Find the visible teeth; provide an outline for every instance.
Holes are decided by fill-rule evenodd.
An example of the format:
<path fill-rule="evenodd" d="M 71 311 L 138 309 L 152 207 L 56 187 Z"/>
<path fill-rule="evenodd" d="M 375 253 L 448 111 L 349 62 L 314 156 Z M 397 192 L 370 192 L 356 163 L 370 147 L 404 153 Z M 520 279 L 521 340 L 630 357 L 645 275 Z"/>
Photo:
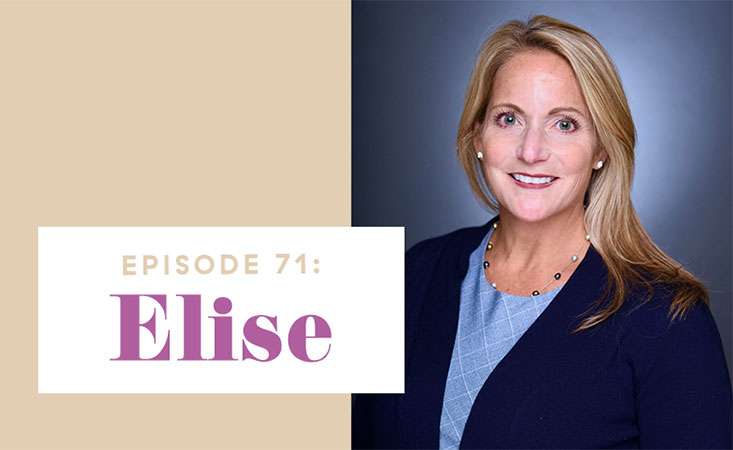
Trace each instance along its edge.
<path fill-rule="evenodd" d="M 511 174 L 513 178 L 517 180 L 525 183 L 536 184 L 543 184 L 548 183 L 555 179 L 555 177 L 541 177 L 537 178 L 535 177 L 531 177 L 519 174 Z"/>

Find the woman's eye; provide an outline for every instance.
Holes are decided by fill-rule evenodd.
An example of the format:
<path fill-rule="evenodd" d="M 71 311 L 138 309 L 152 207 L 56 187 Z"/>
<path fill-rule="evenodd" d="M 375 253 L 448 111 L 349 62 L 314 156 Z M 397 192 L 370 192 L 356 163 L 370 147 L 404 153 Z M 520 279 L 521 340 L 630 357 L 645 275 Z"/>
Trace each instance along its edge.
<path fill-rule="evenodd" d="M 561 119 L 561 120 L 557 122 L 557 124 L 560 130 L 564 132 L 570 132 L 574 131 L 577 127 L 576 122 L 575 124 L 573 120 L 567 119 Z"/>
<path fill-rule="evenodd" d="M 514 125 L 516 122 L 516 118 L 511 114 L 507 113 L 503 114 L 500 120 L 502 125 Z"/>

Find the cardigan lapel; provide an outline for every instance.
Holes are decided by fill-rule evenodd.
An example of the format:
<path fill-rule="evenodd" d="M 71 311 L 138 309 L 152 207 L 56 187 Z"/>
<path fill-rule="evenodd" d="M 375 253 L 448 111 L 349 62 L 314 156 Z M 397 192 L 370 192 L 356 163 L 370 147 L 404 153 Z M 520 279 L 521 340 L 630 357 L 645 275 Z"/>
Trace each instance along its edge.
<path fill-rule="evenodd" d="M 418 323 L 415 342 L 408 357 L 406 374 L 411 374 L 406 378 L 405 392 L 399 403 L 399 412 L 401 417 L 411 419 L 402 422 L 400 432 L 402 448 L 437 448 L 439 443 L 439 430 L 444 391 L 458 323 L 461 286 L 467 272 L 470 254 L 480 243 L 492 224 L 499 219 L 497 215 L 483 226 L 468 229 L 465 233 L 456 233 L 448 239 L 439 257 L 432 278 L 428 282 L 429 288 Z"/>
<path fill-rule="evenodd" d="M 415 341 L 407 360 L 405 394 L 401 396 L 398 407 L 399 417 L 412 419 L 401 421 L 400 434 L 402 448 L 437 448 L 439 444 L 440 422 L 447 377 L 458 325 L 461 286 L 467 272 L 470 254 L 478 246 L 490 227 L 500 217 L 496 216 L 484 225 L 458 233 L 448 240 L 439 258 L 418 323 Z M 590 295 L 599 295 L 605 273 L 605 266 L 599 254 L 591 245 L 579 266 L 553 300 L 494 369 L 483 385 L 475 401 L 464 430 L 461 447 L 479 447 L 487 425 L 492 432 L 500 432 L 512 417 L 508 409 L 521 394 L 532 388 L 531 380 L 517 380 L 511 374 L 526 371 L 529 366 L 552 370 L 552 364 L 541 351 L 541 342 L 565 335 L 578 323 L 575 316 L 583 312 L 579 307 L 590 305 L 585 300 Z M 535 370 L 536 378 L 541 375 Z"/>
<path fill-rule="evenodd" d="M 477 395 L 464 428 L 460 448 L 501 448 L 512 443 L 510 433 L 522 431 L 511 428 L 519 404 L 531 395 L 532 391 L 543 383 L 564 378 L 567 374 L 585 370 L 590 373 L 600 371 L 603 367 L 590 367 L 597 363 L 587 360 L 577 360 L 567 356 L 595 351 L 599 338 L 592 340 L 588 337 L 606 327 L 599 327 L 574 335 L 570 332 L 579 324 L 593 301 L 601 295 L 607 276 L 607 269 L 596 249 L 591 245 L 581 263 L 552 301 L 520 338 L 494 369 Z M 579 364 L 584 366 L 574 372 L 571 367 Z"/>

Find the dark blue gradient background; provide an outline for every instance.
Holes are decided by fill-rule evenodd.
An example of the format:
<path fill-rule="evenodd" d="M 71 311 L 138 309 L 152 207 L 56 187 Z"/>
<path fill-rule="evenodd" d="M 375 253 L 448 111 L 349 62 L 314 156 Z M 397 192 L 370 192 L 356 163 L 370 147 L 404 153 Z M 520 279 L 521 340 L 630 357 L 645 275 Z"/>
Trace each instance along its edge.
<path fill-rule="evenodd" d="M 352 225 L 357 226 L 406 226 L 406 245 L 463 227 L 484 224 L 493 214 L 479 205 L 455 156 L 455 136 L 468 80 L 480 44 L 500 24 L 511 19 L 526 19 L 535 14 L 547 14 L 577 25 L 592 33 L 609 52 L 619 70 L 637 129 L 636 169 L 632 194 L 635 207 L 646 229 L 660 247 L 700 278 L 711 291 L 712 308 L 726 349 L 728 365 L 731 369 L 731 279 L 732 183 L 731 2 L 713 2 L 356 2 L 352 5 L 352 133 Z"/>

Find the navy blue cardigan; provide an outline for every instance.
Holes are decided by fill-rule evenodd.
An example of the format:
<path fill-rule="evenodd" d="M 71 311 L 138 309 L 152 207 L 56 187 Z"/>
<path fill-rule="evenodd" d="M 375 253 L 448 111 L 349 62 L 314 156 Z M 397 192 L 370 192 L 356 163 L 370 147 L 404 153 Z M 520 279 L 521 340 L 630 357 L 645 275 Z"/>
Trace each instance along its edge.
<path fill-rule="evenodd" d="M 475 400 L 462 436 L 461 448 L 731 448 L 731 385 L 720 336 L 708 306 L 699 301 L 682 320 L 671 321 L 666 315 L 671 299 L 669 293 L 657 288 L 651 303 L 641 304 L 642 291 L 631 291 L 621 310 L 601 324 L 578 334 L 570 334 L 592 302 L 601 294 L 608 272 L 600 256 L 592 245 L 561 291 L 490 374 Z M 495 218 L 480 227 L 465 228 L 415 244 L 406 254 L 405 357 L 405 394 L 354 394 L 352 400 L 352 447 L 357 448 L 437 448 L 443 396 L 458 322 L 460 290 L 471 252 L 479 245 Z"/>

